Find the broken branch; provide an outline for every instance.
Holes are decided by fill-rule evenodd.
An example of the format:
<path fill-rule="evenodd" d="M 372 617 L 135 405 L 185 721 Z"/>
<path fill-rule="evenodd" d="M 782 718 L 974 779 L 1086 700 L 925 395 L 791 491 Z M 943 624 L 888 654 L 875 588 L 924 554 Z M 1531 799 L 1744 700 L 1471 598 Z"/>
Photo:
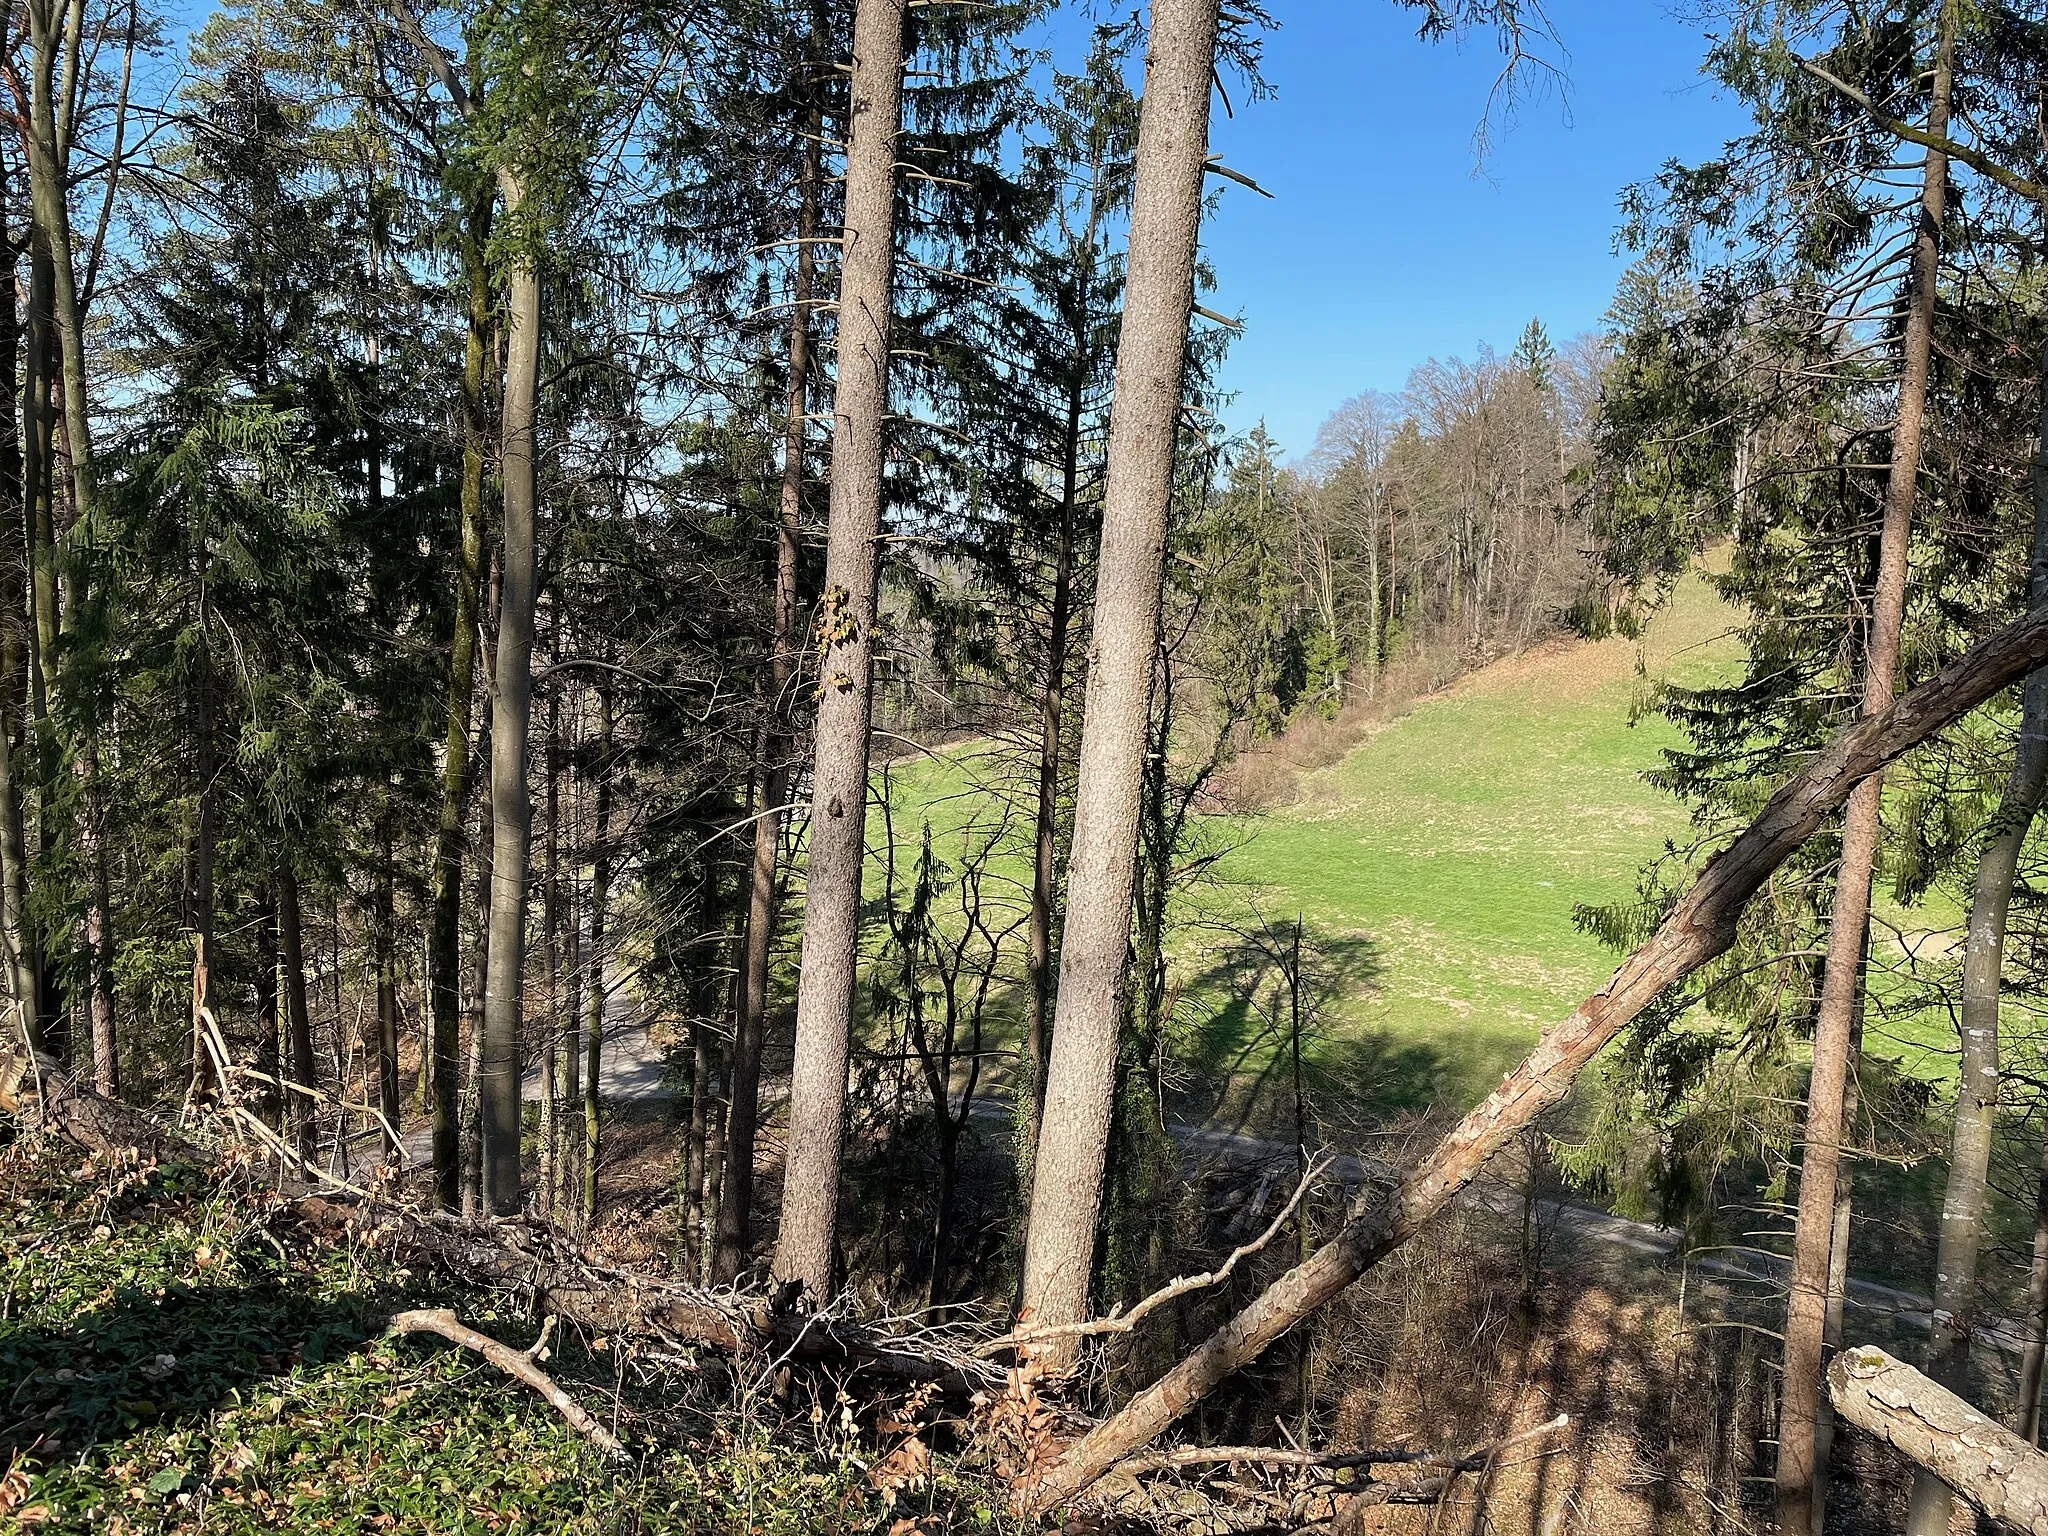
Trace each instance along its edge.
<path fill-rule="evenodd" d="M 1044 1341 L 1052 1338 L 1127 1333 L 1133 1330 L 1144 1318 L 1181 1295 L 1223 1284 L 1241 1260 L 1261 1251 L 1271 1243 L 1321 1174 L 1328 1168 L 1334 1159 L 1325 1153 L 1304 1174 L 1292 1196 L 1258 1238 L 1235 1249 L 1216 1270 L 1173 1279 L 1126 1311 L 1116 1311 L 1103 1318 L 1065 1325 L 1018 1329 L 977 1349 L 976 1353 L 984 1357 L 1016 1346 Z"/>
<path fill-rule="evenodd" d="M 395 1334 L 433 1333 L 476 1353 L 544 1398 L 578 1434 L 609 1456 L 622 1459 L 626 1452 L 617 1438 L 594 1418 L 535 1363 L 535 1351 L 517 1351 L 462 1323 L 451 1309 L 441 1308 L 410 1311 L 393 1316 L 388 1330 Z"/>
<path fill-rule="evenodd" d="M 1936 1477 L 1993 1520 L 2024 1531 L 2048 1530 L 2048 1457 L 1923 1374 L 1871 1345 L 1841 1350 L 1828 1369 L 1828 1391 L 1836 1411 L 1853 1424 L 1888 1443 Z"/>

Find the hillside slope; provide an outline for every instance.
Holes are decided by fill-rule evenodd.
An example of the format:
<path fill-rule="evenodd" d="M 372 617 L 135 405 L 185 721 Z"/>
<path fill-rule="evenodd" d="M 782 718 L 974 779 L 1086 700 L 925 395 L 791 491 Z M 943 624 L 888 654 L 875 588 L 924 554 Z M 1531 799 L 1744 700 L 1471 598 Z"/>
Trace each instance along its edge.
<path fill-rule="evenodd" d="M 1219 865 L 1224 886 L 1204 902 L 1215 923 L 1286 925 L 1299 913 L 1323 962 L 1310 968 L 1316 1030 L 1306 1051 L 1316 1080 L 1360 1109 L 1461 1108 L 1481 1096 L 1542 1029 L 1605 979 L 1615 958 L 1571 921 L 1575 905 L 1626 899 L 1641 867 L 1686 826 L 1684 807 L 1642 780 L 1677 734 L 1661 716 L 1639 711 L 1658 682 L 1699 683 L 1727 675 L 1740 659 L 1732 611 L 1698 576 L 1687 577 L 1641 641 L 1556 639 L 1476 672 L 1380 727 L 1338 764 L 1307 776 L 1294 803 L 1214 830 L 1241 840 Z M 1240 942 L 1199 926 L 1183 934 L 1181 954 L 1195 966 L 1183 995 L 1199 1063 L 1238 1074 L 1237 1115 L 1253 1113 L 1242 1090 L 1247 1074 L 1274 1082 L 1278 1050 L 1276 972 Z"/>

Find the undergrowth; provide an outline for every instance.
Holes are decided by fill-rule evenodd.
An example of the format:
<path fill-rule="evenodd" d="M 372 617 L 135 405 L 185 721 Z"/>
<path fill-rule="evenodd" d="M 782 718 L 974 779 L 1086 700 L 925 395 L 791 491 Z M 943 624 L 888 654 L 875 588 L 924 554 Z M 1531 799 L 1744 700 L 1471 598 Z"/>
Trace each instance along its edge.
<path fill-rule="evenodd" d="M 540 1331 L 513 1297 L 461 1291 L 351 1240 L 297 1226 L 281 1202 L 190 1169 L 127 1166 L 13 1146 L 0 1160 L 0 1530 L 182 1531 L 691 1533 L 992 1532 L 1015 1530 L 991 1487 L 936 1465 L 924 1479 L 875 1477 L 887 1461 L 862 1413 L 825 1385 L 738 1376 L 718 1357 L 656 1356 L 597 1337 L 557 1337 L 545 1369 L 625 1441 L 631 1456 L 616 1464 L 583 1442 L 542 1400 L 474 1356 L 430 1338 L 384 1336 L 386 1318 L 409 1307 L 451 1305 L 469 1324 L 523 1349 Z"/>

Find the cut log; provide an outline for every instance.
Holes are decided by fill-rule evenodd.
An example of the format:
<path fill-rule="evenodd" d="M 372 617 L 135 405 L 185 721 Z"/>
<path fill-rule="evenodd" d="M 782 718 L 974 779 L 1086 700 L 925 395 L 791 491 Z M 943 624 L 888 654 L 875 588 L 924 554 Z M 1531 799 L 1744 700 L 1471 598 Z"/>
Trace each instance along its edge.
<path fill-rule="evenodd" d="M 1275 1282 L 1159 1380 L 1076 1444 L 1021 1499 L 1040 1512 L 1055 1508 L 1151 1442 L 1178 1418 L 1445 1210 L 1498 1150 L 1564 1097 L 1585 1065 L 1656 997 L 1731 946 L 1745 903 L 1845 799 L 1853 786 L 2048 660 L 2048 611 L 2041 610 L 1999 631 L 1885 709 L 1842 730 L 1773 796 L 1752 824 L 1709 863 L 1648 940 L 1623 961 L 1608 984 L 1548 1031 L 1528 1057 L 1383 1199 L 1363 1201 L 1332 1240 Z"/>
<path fill-rule="evenodd" d="M 1925 1375 L 1873 1346 L 1845 1348 L 1827 1369 L 1828 1391 L 1840 1417 L 1886 1442 L 1998 1523 L 2035 1536 L 2048 1536 L 2048 1454 L 2043 1454 Z"/>

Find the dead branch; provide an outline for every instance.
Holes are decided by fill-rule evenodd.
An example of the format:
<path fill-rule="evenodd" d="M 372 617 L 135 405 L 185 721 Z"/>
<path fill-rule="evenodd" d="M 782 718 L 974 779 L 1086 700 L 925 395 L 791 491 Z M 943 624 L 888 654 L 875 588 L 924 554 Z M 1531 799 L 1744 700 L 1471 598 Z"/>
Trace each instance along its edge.
<path fill-rule="evenodd" d="M 2001 629 L 1882 711 L 1845 728 L 1777 791 L 1747 830 L 1711 860 L 1647 941 L 1624 960 L 1607 985 L 1549 1030 L 1528 1057 L 1382 1200 L 1363 1199 L 1343 1228 L 1311 1257 L 1282 1276 L 1165 1375 L 1073 1447 L 1020 1498 L 1040 1513 L 1057 1507 L 1153 1440 L 1174 1421 L 1449 1207 L 1492 1157 L 1564 1096 L 1591 1059 L 1655 998 L 1730 947 L 1745 905 L 1776 869 L 1822 825 L 1858 782 L 1961 717 L 2048 659 L 2048 608 Z"/>
<path fill-rule="evenodd" d="M 621 1459 L 626 1454 L 619 1440 L 538 1367 L 535 1357 L 540 1346 L 533 1351 L 518 1351 L 462 1323 L 450 1308 L 415 1310 L 399 1314 L 390 1319 L 389 1332 L 396 1334 L 432 1333 L 473 1351 L 544 1398 L 574 1430 L 607 1455 Z"/>
<path fill-rule="evenodd" d="M 1836 1411 L 1853 1424 L 1888 1443 L 1943 1482 L 1993 1520 L 2025 1532 L 2048 1532 L 2048 1457 L 1923 1374 L 1871 1345 L 1841 1350 L 1828 1370 L 1828 1389 Z"/>
<path fill-rule="evenodd" d="M 1319 1470 L 1355 1469 L 1383 1465 L 1429 1466 L 1453 1470 L 1470 1470 L 1505 1448 L 1569 1426 L 1569 1416 L 1563 1415 L 1474 1451 L 1450 1453 L 1405 1449 L 1374 1449 L 1352 1452 L 1252 1446 L 1214 1447 L 1180 1447 L 1119 1462 L 1116 1472 L 1132 1475 L 1194 1466 L 1235 1463 Z"/>
<path fill-rule="evenodd" d="M 1325 1153 L 1306 1171 L 1292 1196 L 1258 1238 L 1235 1249 L 1217 1270 L 1176 1278 L 1141 1300 L 1128 1311 L 1116 1311 L 1103 1318 L 1059 1326 L 1018 1329 L 979 1347 L 974 1353 L 983 1358 L 1012 1348 L 1053 1338 L 1129 1333 L 1147 1316 L 1181 1295 L 1219 1285 L 1228 1279 L 1240 1261 L 1265 1249 L 1274 1239 L 1316 1181 L 1335 1159 Z"/>

